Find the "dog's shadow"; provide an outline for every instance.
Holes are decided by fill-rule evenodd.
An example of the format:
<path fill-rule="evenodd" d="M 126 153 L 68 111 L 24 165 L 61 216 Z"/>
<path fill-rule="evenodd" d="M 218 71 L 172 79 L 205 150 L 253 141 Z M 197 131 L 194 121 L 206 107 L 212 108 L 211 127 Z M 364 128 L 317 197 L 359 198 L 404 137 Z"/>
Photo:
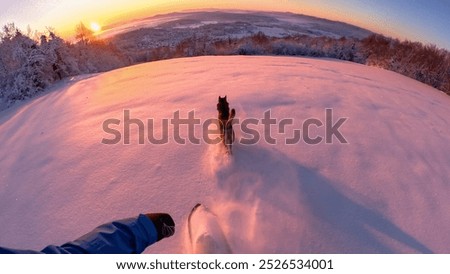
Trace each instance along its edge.
<path fill-rule="evenodd" d="M 235 203 L 257 205 L 257 208 L 240 219 L 256 218 L 252 225 L 244 224 L 242 229 L 254 229 L 255 237 L 266 243 L 258 245 L 263 250 L 252 250 L 256 252 L 277 253 L 281 252 L 294 253 L 394 253 L 407 251 L 413 253 L 433 253 L 430 249 L 389 220 L 375 208 L 371 208 L 354 201 L 341 191 L 336 188 L 337 184 L 314 170 L 300 164 L 274 148 L 264 148 L 258 145 L 246 146 L 237 144 L 235 153 L 229 166 L 216 174 L 219 187 L 229 200 Z M 278 242 L 270 241 L 270 236 Z"/>

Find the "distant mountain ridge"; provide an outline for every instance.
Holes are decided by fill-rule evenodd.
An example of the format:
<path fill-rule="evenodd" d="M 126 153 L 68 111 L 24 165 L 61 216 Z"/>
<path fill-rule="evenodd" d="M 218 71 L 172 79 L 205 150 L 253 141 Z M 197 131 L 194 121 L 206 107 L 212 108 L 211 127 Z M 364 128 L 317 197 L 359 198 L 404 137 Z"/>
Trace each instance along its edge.
<path fill-rule="evenodd" d="M 221 26 L 225 25 L 227 34 L 233 37 L 243 37 L 241 35 L 254 34 L 260 31 L 269 36 L 280 37 L 290 35 L 328 36 L 333 38 L 348 37 L 352 37 L 361 39 L 371 34 L 371 31 L 346 23 L 305 15 L 285 12 L 247 11 L 239 10 L 204 10 L 200 11 L 187 11 L 164 14 L 157 15 L 121 24 L 117 24 L 105 27 L 105 31 L 98 36 L 102 38 L 108 38 L 118 34 L 121 34 L 141 29 L 152 28 L 171 30 L 180 28 L 202 30 L 208 31 L 208 27 L 215 25 Z M 235 29 L 229 27 L 233 24 L 239 25 Z"/>

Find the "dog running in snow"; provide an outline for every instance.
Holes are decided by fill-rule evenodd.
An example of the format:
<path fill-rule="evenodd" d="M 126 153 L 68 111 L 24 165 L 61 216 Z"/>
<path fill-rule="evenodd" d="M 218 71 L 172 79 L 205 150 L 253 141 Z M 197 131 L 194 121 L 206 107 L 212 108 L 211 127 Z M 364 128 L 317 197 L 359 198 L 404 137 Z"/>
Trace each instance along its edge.
<path fill-rule="evenodd" d="M 218 101 L 217 107 L 218 113 L 218 118 L 220 130 L 220 136 L 224 145 L 227 150 L 227 153 L 232 154 L 232 143 L 234 142 L 235 136 L 232 126 L 232 122 L 235 115 L 235 109 L 231 109 L 230 113 L 229 103 L 227 101 L 227 96 L 223 97 L 223 98 L 219 96 Z"/>

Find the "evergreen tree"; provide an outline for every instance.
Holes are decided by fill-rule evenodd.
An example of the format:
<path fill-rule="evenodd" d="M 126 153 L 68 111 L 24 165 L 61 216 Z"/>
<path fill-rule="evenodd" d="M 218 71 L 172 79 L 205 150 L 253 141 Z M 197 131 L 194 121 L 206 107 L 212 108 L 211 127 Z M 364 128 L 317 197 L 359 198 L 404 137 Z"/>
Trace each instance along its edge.
<path fill-rule="evenodd" d="M 94 39 L 93 31 L 89 29 L 81 22 L 76 26 L 76 40 L 77 38 L 79 42 L 85 45 L 86 45 L 94 40 L 93 37 Z"/>

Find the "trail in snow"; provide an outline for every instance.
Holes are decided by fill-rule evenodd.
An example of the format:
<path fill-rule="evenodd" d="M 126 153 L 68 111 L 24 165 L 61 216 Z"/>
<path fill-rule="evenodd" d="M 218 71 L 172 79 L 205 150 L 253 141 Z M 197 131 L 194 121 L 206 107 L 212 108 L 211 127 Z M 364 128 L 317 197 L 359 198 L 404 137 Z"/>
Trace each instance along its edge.
<path fill-rule="evenodd" d="M 218 218 L 220 224 L 223 228 L 233 250 L 245 253 L 297 253 L 307 245 L 319 246 L 323 252 L 333 252 L 337 246 L 347 246 L 346 253 L 388 253 L 392 252 L 379 238 L 391 238 L 417 252 L 424 253 L 432 253 L 431 250 L 375 211 L 369 209 L 351 200 L 337 190 L 330 181 L 313 169 L 301 165 L 272 147 L 236 145 L 234 157 L 225 156 L 221 145 L 211 146 L 208 151 L 211 165 L 211 170 L 216 179 L 218 192 L 211 202 L 211 206 Z M 315 249 L 305 251 L 314 253 Z M 328 235 L 327 239 L 322 235 Z"/>

